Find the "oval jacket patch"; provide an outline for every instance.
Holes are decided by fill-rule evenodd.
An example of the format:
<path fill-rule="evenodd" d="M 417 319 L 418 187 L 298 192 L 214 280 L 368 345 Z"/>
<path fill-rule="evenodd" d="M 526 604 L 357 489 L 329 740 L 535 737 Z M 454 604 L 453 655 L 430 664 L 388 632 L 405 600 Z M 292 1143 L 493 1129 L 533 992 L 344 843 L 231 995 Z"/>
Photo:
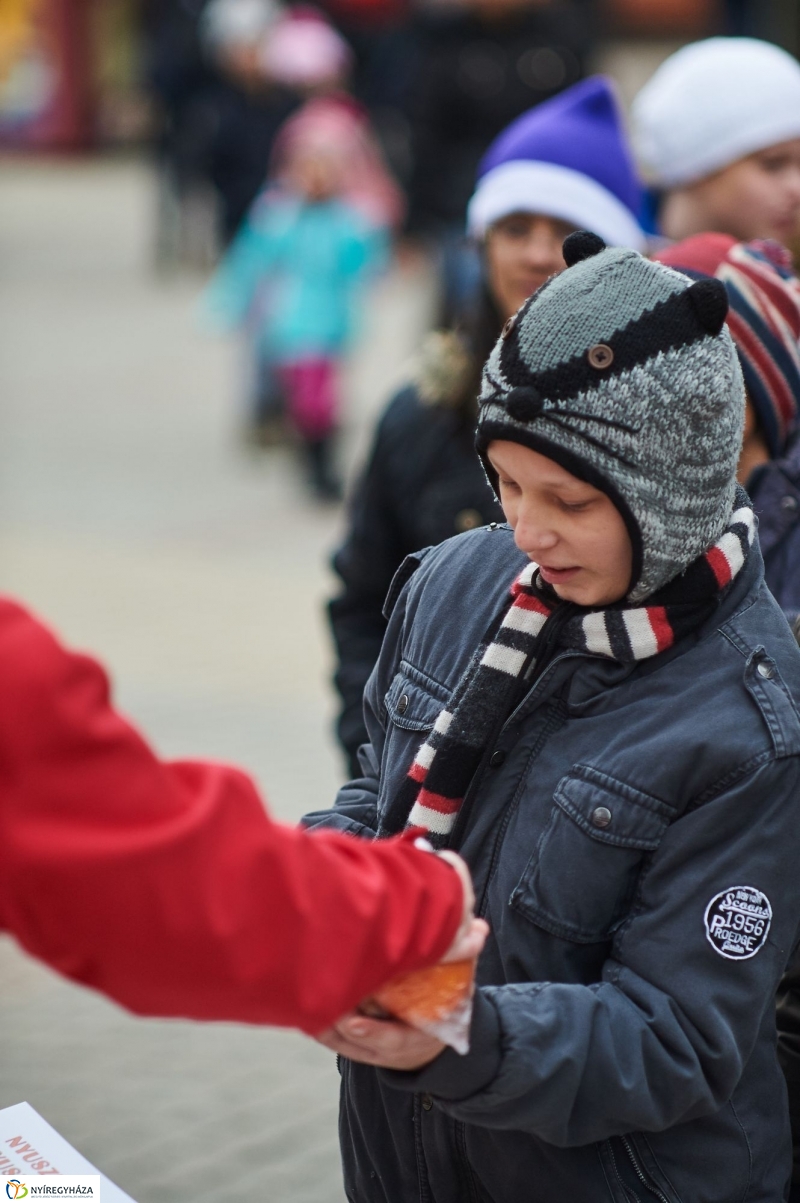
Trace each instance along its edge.
<path fill-rule="evenodd" d="M 733 886 L 719 893 L 709 902 L 704 915 L 707 938 L 716 952 L 727 959 L 736 960 L 750 959 L 763 947 L 769 933 L 772 917 L 772 908 L 767 896 L 755 887 L 745 886 Z"/>

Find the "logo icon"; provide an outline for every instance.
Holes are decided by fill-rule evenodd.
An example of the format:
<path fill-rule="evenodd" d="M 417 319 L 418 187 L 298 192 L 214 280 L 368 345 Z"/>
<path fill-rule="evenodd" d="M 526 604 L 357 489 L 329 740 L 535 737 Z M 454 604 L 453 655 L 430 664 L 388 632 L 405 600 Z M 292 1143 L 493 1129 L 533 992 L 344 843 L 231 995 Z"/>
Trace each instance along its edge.
<path fill-rule="evenodd" d="M 9 1200 L 22 1200 L 29 1194 L 28 1187 L 16 1179 L 11 1178 L 6 1185 L 6 1193 Z"/>
<path fill-rule="evenodd" d="M 719 893 L 709 903 L 705 913 L 706 936 L 716 952 L 727 959 L 742 960 L 752 958 L 765 944 L 770 928 L 773 915 L 771 904 L 763 892 L 752 886 L 733 886 Z"/>

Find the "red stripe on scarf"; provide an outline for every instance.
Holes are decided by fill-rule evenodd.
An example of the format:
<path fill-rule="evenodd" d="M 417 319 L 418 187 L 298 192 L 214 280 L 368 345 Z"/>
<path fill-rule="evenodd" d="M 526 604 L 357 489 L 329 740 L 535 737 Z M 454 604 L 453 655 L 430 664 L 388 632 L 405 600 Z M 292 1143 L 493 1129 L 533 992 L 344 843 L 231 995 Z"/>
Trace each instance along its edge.
<path fill-rule="evenodd" d="M 425 779 L 429 769 L 415 761 L 412 764 L 407 776 L 418 783 L 422 783 Z"/>
<path fill-rule="evenodd" d="M 659 653 L 672 645 L 674 641 L 674 632 L 667 616 L 666 607 L 647 607 L 647 615 L 654 634 Z"/>
<path fill-rule="evenodd" d="M 723 552 L 718 547 L 714 546 L 707 551 L 706 555 L 706 559 L 717 581 L 718 586 L 722 588 L 728 584 L 732 578 L 732 574 L 731 567 L 727 558 Z"/>
<path fill-rule="evenodd" d="M 550 616 L 552 610 L 534 596 L 526 593 L 520 592 L 514 596 L 514 606 L 538 613 L 546 618 Z"/>
<path fill-rule="evenodd" d="M 431 792 L 422 788 L 417 797 L 416 802 L 420 805 L 444 815 L 454 814 L 459 810 L 462 800 L 461 798 L 448 798 L 442 795 Z"/>

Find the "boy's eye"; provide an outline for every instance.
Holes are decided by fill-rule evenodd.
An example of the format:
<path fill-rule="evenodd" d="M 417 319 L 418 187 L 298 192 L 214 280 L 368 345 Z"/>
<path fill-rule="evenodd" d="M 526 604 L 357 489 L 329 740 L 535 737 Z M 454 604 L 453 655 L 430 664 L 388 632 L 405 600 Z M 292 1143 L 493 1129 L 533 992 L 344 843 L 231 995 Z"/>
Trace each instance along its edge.
<path fill-rule="evenodd" d="M 589 506 L 592 503 L 588 500 L 576 502 L 568 502 L 561 500 L 559 504 L 564 511 L 571 513 L 579 513 L 585 511 Z"/>

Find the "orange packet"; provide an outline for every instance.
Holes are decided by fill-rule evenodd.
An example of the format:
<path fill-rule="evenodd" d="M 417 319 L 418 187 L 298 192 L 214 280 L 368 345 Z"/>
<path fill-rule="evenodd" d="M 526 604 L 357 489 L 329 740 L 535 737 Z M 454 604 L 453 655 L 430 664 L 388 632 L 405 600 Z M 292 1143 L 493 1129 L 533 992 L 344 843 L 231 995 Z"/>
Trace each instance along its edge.
<path fill-rule="evenodd" d="M 443 964 L 401 975 L 376 991 L 361 1007 L 362 1012 L 376 1018 L 394 1018 L 447 1044 L 463 1055 L 469 1051 L 469 1031 L 472 1013 L 472 1002 L 476 961 L 470 960 Z"/>

